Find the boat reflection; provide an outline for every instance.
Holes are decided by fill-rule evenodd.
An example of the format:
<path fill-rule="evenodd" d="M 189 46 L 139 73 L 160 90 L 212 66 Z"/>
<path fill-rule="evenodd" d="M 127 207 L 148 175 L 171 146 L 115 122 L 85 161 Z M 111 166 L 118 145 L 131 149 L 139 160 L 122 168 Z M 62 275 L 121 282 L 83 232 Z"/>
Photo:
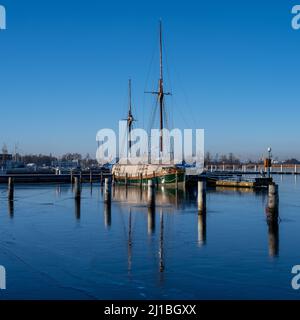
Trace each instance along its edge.
<path fill-rule="evenodd" d="M 125 202 L 131 205 L 147 205 L 148 197 L 148 188 L 144 187 L 140 188 L 132 186 L 128 187 L 120 185 L 115 185 L 113 188 L 113 200 L 117 202 Z M 176 208 L 181 208 L 183 209 L 186 204 L 185 200 L 185 196 L 183 190 L 171 188 L 159 187 L 155 192 L 155 200 L 156 206 L 166 206 Z"/>

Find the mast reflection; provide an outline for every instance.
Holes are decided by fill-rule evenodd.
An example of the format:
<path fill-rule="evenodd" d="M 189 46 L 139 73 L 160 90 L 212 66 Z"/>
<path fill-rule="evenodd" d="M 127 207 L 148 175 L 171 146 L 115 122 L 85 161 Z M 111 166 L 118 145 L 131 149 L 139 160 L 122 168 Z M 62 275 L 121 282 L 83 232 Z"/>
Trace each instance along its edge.
<path fill-rule="evenodd" d="M 165 269 L 164 258 L 164 216 L 162 211 L 161 209 L 160 216 L 160 230 L 159 247 L 159 272 L 162 273 L 163 273 Z"/>

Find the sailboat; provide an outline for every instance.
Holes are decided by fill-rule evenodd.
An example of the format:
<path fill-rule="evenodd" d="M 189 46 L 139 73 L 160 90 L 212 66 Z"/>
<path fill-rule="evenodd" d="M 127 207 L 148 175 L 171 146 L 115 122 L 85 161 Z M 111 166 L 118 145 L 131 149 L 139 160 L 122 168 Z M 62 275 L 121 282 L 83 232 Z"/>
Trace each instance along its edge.
<path fill-rule="evenodd" d="M 144 163 L 137 164 L 123 163 L 120 161 L 112 167 L 112 174 L 115 182 L 119 183 L 140 184 L 147 184 L 149 180 L 155 180 L 155 183 L 163 185 L 168 184 L 179 184 L 185 182 L 185 169 L 174 164 L 163 164 L 161 158 L 158 164 Z M 160 34 L 159 38 L 160 56 L 160 76 L 159 80 L 158 91 L 149 92 L 156 95 L 159 103 L 159 112 L 160 120 L 159 127 L 160 131 L 159 140 L 159 150 L 160 158 L 163 153 L 164 145 L 163 128 L 164 130 L 164 121 L 163 117 L 164 113 L 164 97 L 171 94 L 164 91 L 163 70 L 163 56 L 162 33 L 162 24 L 160 21 Z M 133 122 L 135 121 L 132 113 L 131 90 L 131 80 L 129 80 L 129 106 L 127 118 L 128 142 L 128 150 L 130 154 L 132 144 L 131 135 Z"/>

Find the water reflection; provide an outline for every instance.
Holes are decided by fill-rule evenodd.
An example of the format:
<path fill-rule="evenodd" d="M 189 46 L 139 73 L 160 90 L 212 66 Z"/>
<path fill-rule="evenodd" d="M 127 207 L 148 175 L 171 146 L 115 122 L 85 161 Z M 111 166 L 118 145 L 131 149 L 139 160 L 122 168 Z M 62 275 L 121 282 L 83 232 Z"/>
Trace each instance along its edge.
<path fill-rule="evenodd" d="M 8 213 L 11 219 L 12 218 L 14 217 L 14 201 L 12 200 L 8 200 Z"/>
<path fill-rule="evenodd" d="M 165 269 L 164 256 L 164 215 L 162 210 L 161 209 L 160 216 L 160 231 L 159 248 L 159 272 L 162 273 L 163 273 Z"/>
<path fill-rule="evenodd" d="M 128 226 L 129 224 L 128 231 L 128 270 L 130 273 L 132 266 L 132 213 L 130 209 L 129 217 L 129 221 Z"/>
<path fill-rule="evenodd" d="M 279 256 L 279 218 L 278 209 L 274 210 L 273 210 L 268 207 L 266 207 L 266 214 L 268 229 L 268 238 L 269 256 L 271 257 L 275 257 Z"/>
<path fill-rule="evenodd" d="M 198 213 L 198 243 L 199 247 L 204 246 L 206 243 L 206 212 L 201 212 L 203 213 Z"/>
<path fill-rule="evenodd" d="M 139 188 L 132 186 L 127 187 L 119 185 L 115 185 L 113 188 L 113 199 L 118 202 L 123 202 L 134 205 L 138 204 L 138 205 L 142 204 L 147 205 L 152 195 L 148 192 L 148 188 Z M 184 207 L 187 204 L 184 200 L 184 192 L 181 190 L 177 190 L 169 188 L 162 187 L 155 190 L 154 194 L 155 196 L 155 202 L 156 206 L 170 206 L 174 208 Z"/>
<path fill-rule="evenodd" d="M 155 232 L 155 207 L 148 207 L 148 235 L 154 234 Z"/>
<path fill-rule="evenodd" d="M 104 222 L 106 229 L 109 229 L 111 226 L 112 221 L 111 218 L 111 202 L 105 202 L 104 205 Z"/>
<path fill-rule="evenodd" d="M 77 220 L 80 220 L 81 216 L 81 198 L 79 197 L 75 199 L 75 216 Z"/>

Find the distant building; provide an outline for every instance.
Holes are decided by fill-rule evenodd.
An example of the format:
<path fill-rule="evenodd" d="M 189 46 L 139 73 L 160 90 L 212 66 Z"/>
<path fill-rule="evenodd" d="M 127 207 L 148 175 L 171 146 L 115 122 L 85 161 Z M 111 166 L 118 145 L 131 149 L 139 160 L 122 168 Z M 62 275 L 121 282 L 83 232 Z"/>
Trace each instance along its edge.
<path fill-rule="evenodd" d="M 78 160 L 75 160 L 71 161 L 53 161 L 52 163 L 52 167 L 56 168 L 67 169 L 75 169 L 80 168 L 80 165 Z"/>
<path fill-rule="evenodd" d="M 12 162 L 13 158 L 12 154 L 7 154 L 5 153 L 3 154 L 4 153 L 0 154 L 0 167 L 3 171 L 4 170 L 11 167 L 12 166 Z"/>

